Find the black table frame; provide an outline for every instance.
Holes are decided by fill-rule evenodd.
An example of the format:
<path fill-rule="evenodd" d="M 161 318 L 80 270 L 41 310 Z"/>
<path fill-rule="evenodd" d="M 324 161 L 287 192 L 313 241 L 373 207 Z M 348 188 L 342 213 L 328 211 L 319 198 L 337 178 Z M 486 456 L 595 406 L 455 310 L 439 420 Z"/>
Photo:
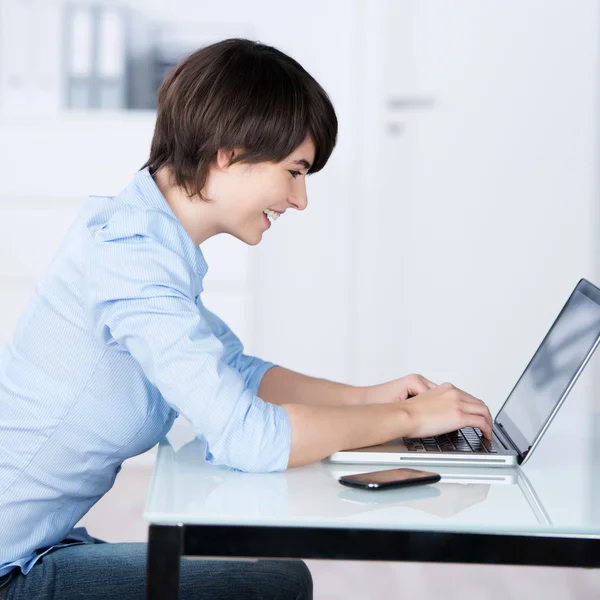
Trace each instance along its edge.
<path fill-rule="evenodd" d="M 593 538 L 449 532 L 384 530 L 377 529 L 216 525 L 161 525 L 151 524 L 149 530 L 146 588 L 146 600 L 177 600 L 179 587 L 179 565 L 181 556 L 232 558 L 317 559 L 495 564 L 599 568 L 600 564 L 600 539 Z"/>

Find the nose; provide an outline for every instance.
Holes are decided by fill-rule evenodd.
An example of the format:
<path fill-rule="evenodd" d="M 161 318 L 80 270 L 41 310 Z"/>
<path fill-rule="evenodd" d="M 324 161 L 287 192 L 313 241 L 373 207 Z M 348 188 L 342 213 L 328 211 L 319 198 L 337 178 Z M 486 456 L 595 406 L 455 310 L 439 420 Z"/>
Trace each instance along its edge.
<path fill-rule="evenodd" d="M 293 192 L 288 199 L 288 201 L 294 208 L 298 210 L 302 210 L 306 209 L 308 200 L 307 197 L 306 185 L 304 176 L 298 183 L 296 187 Z"/>

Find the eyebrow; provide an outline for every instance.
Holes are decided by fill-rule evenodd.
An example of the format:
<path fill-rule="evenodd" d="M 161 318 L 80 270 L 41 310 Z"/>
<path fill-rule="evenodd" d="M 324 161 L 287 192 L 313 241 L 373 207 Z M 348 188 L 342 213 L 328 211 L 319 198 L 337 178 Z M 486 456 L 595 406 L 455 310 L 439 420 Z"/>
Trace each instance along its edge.
<path fill-rule="evenodd" d="M 311 165 L 307 160 L 303 159 L 299 159 L 292 162 L 295 164 L 297 164 L 302 166 L 308 170 L 311 168 Z"/>

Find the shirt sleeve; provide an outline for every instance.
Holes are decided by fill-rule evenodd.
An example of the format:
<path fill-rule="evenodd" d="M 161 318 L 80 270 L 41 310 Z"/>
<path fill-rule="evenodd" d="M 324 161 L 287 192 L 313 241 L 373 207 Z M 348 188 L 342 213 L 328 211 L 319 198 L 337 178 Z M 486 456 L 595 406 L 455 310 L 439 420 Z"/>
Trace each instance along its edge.
<path fill-rule="evenodd" d="M 241 374 L 247 387 L 252 390 L 254 394 L 258 394 L 258 390 L 261 381 L 265 373 L 276 364 L 265 361 L 257 357 L 249 356 L 243 353 L 243 346 L 240 340 L 224 321 L 205 307 L 199 298 L 198 302 L 200 310 L 210 324 L 213 332 L 221 341 L 225 347 L 224 354 L 224 360 Z"/>
<path fill-rule="evenodd" d="M 198 435 L 207 441 L 207 460 L 245 471 L 278 471 L 287 468 L 291 441 L 291 428 L 288 415 L 282 407 L 265 402 L 257 396 L 254 388 L 264 367 L 243 358 L 241 349 L 226 331 L 220 338 L 215 334 L 207 317 L 196 304 L 196 281 L 187 251 L 168 215 L 150 211 L 134 211 L 141 214 L 117 214 L 93 233 L 86 264 L 87 306 L 95 335 L 105 344 L 126 349 L 141 366 L 148 379 L 159 391 L 172 408 L 186 417 Z M 230 366 L 228 360 L 241 369 Z"/>

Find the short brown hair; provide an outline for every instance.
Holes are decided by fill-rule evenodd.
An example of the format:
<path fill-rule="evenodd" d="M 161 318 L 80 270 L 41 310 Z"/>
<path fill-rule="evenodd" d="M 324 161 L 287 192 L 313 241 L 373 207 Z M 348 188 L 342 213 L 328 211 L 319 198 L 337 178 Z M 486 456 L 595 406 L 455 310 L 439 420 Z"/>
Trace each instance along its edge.
<path fill-rule="evenodd" d="M 149 166 L 155 171 L 166 165 L 172 169 L 176 182 L 190 194 L 204 199 L 201 192 L 206 182 L 210 165 L 218 150 L 240 147 L 245 151 L 233 160 L 250 163 L 283 161 L 310 135 L 317 151 L 309 173 L 317 172 L 325 166 L 335 146 L 337 135 L 337 120 L 334 108 L 326 92 L 300 64 L 276 48 L 246 39 L 228 39 L 198 50 L 179 63 L 166 77 L 159 88 L 157 117 L 149 159 L 142 168 Z"/>

